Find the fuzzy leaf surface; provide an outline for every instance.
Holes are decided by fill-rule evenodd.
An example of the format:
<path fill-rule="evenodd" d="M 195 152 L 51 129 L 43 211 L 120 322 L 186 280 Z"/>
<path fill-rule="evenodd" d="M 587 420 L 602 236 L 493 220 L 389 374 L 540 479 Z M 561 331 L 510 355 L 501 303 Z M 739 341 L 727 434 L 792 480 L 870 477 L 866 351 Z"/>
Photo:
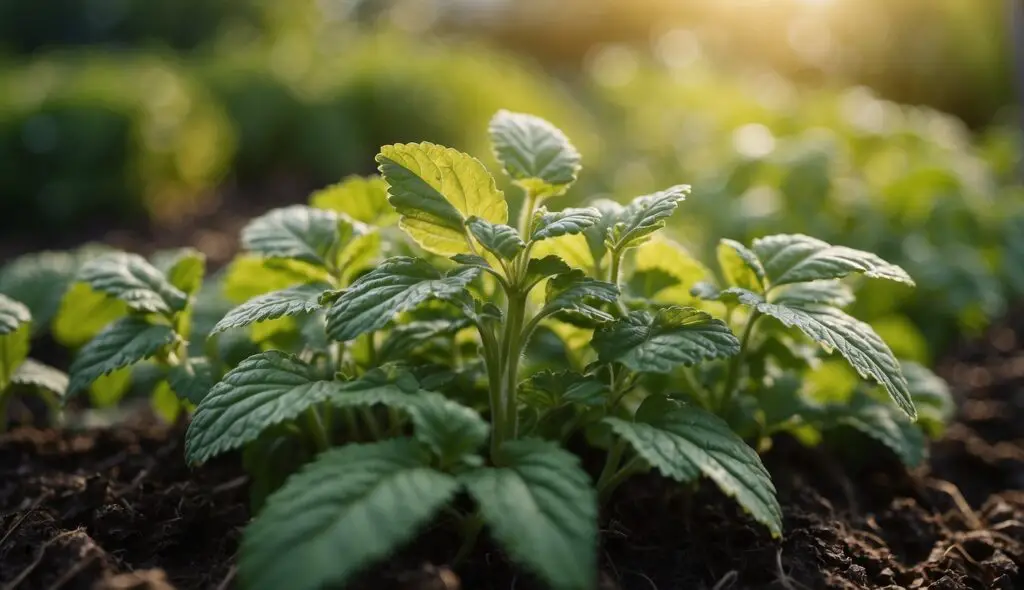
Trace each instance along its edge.
<path fill-rule="evenodd" d="M 496 156 L 511 179 L 538 198 L 545 198 L 562 194 L 575 182 L 581 166 L 579 153 L 562 131 L 547 121 L 536 116 L 500 110 L 492 119 L 489 126 L 491 142 Z"/>
<path fill-rule="evenodd" d="M 212 335 L 229 329 L 242 327 L 269 320 L 313 313 L 320 309 L 319 297 L 326 291 L 330 289 L 330 285 L 322 283 L 312 283 L 288 288 L 256 297 L 229 311 L 213 328 Z"/>
<path fill-rule="evenodd" d="M 398 221 L 398 215 L 387 201 L 387 185 L 381 177 L 375 175 L 366 177 L 352 175 L 338 183 L 324 188 L 312 194 L 310 198 L 311 206 L 344 214 L 357 221 L 379 227 L 389 226 Z"/>
<path fill-rule="evenodd" d="M 468 155 L 453 149 L 425 142 L 384 146 L 376 157 L 381 174 L 388 184 L 389 201 L 401 216 L 399 225 L 412 239 L 427 251 L 444 256 L 471 252 L 471 244 L 465 226 L 465 219 L 475 216 L 494 224 L 505 224 L 508 219 L 508 209 L 504 196 L 482 163 Z"/>
<path fill-rule="evenodd" d="M 327 313 L 327 333 L 330 338 L 341 341 L 349 341 L 363 334 L 378 330 L 386 326 L 396 314 L 410 309 L 428 300 L 450 300 L 464 293 L 467 285 L 480 273 L 476 267 L 459 267 L 445 275 L 422 259 L 406 257 L 396 257 L 387 260 L 373 270 L 359 278 L 333 302 Z"/>
<path fill-rule="evenodd" d="M 11 383 L 35 387 L 62 397 L 67 389 L 68 383 L 68 376 L 62 371 L 29 358 L 24 360 L 11 377 Z"/>
<path fill-rule="evenodd" d="M 834 246 L 818 239 L 799 234 L 782 234 L 755 239 L 752 249 L 763 264 L 768 281 L 773 286 L 817 280 L 838 279 L 853 273 L 859 273 L 872 278 L 886 279 L 913 286 L 914 282 L 906 272 L 898 266 L 887 262 L 874 254 L 843 246 Z"/>
<path fill-rule="evenodd" d="M 170 283 L 162 273 L 142 257 L 135 254 L 120 252 L 108 252 L 86 261 L 77 277 L 79 281 L 89 284 L 93 290 L 121 300 L 130 308 L 137 311 L 157 313 L 167 315 L 183 309 L 188 299 L 187 295 Z"/>
<path fill-rule="evenodd" d="M 242 230 L 241 237 L 242 245 L 244 249 L 267 258 L 280 258 L 297 260 L 322 267 L 327 266 L 329 255 L 338 242 L 338 215 L 334 212 L 301 205 L 293 205 L 287 207 L 275 209 L 253 220 Z"/>
<path fill-rule="evenodd" d="M 251 590 L 316 590 L 326 587 L 342 587 L 356 573 L 388 555 L 415 535 L 443 505 L 452 499 L 460 485 L 454 478 L 429 467 L 430 455 L 417 442 L 407 439 L 394 439 L 371 444 L 353 444 L 322 453 L 268 498 L 262 511 L 244 533 L 240 554 L 239 573 L 243 586 Z"/>
<path fill-rule="evenodd" d="M 651 234 L 664 227 L 666 218 L 671 215 L 690 192 L 690 185 L 677 185 L 665 190 L 649 195 L 638 197 L 629 203 L 622 211 L 616 223 L 611 229 L 607 238 L 613 249 L 620 252 L 628 248 L 636 248 L 648 240 Z"/>
<path fill-rule="evenodd" d="M 170 326 L 151 324 L 141 318 L 132 316 L 121 319 L 110 324 L 93 339 L 80 349 L 69 369 L 70 382 L 67 391 L 68 396 L 74 395 L 87 388 L 100 377 L 154 356 L 164 347 L 174 342 L 176 336 Z"/>
<path fill-rule="evenodd" d="M 531 240 L 538 241 L 568 235 L 580 234 L 597 223 L 601 220 L 601 212 L 594 208 L 568 208 L 561 211 L 548 212 L 546 208 L 542 207 L 535 212 L 531 225 Z"/>
<path fill-rule="evenodd" d="M 493 224 L 483 219 L 476 217 L 470 217 L 466 222 L 467 227 L 479 243 L 489 252 L 503 259 L 510 260 L 516 256 L 526 246 L 516 229 L 504 224 Z"/>
<path fill-rule="evenodd" d="M 613 284 L 588 277 L 579 269 L 557 275 L 550 279 L 546 286 L 546 293 L 545 304 L 539 315 L 547 316 L 559 312 L 569 312 L 581 315 L 591 320 L 604 321 L 610 321 L 613 316 L 593 305 L 594 302 L 614 303 L 619 294 L 618 288 Z"/>
<path fill-rule="evenodd" d="M 733 432 L 725 421 L 711 413 L 692 405 L 681 405 L 661 397 L 651 397 L 644 401 L 637 413 L 637 422 L 630 422 L 617 418 L 605 418 L 615 433 L 627 441 L 643 459 L 663 475 L 679 482 L 691 482 L 703 475 L 714 481 L 723 492 L 732 497 L 759 522 L 768 527 L 774 537 L 781 536 L 782 513 L 770 475 L 755 451 Z"/>
<path fill-rule="evenodd" d="M 755 254 L 741 243 L 728 239 L 722 239 L 717 248 L 717 259 L 728 284 L 750 290 L 759 293 L 763 293 L 765 289 L 765 270 Z"/>
<path fill-rule="evenodd" d="M 216 384 L 213 367 L 205 357 L 190 358 L 188 366 L 182 365 L 171 368 L 168 374 L 168 380 L 171 388 L 178 397 L 198 405 Z"/>
<path fill-rule="evenodd" d="M 592 345 L 598 353 L 600 361 L 605 363 L 620 362 L 634 371 L 645 372 L 667 373 L 682 365 L 692 365 L 706 360 L 731 356 L 739 353 L 740 343 L 724 322 L 696 309 L 672 306 L 655 312 L 643 311 L 633 311 L 627 316 L 601 326 L 595 331 Z"/>
<path fill-rule="evenodd" d="M 534 439 L 526 439 L 507 442 L 499 452 L 498 467 L 483 468 L 466 473 L 462 478 L 470 494 L 475 500 L 492 536 L 515 560 L 534 572 L 556 590 L 588 590 L 596 586 L 597 522 L 598 513 L 596 493 L 588 475 L 581 467 L 576 456 L 553 443 Z"/>

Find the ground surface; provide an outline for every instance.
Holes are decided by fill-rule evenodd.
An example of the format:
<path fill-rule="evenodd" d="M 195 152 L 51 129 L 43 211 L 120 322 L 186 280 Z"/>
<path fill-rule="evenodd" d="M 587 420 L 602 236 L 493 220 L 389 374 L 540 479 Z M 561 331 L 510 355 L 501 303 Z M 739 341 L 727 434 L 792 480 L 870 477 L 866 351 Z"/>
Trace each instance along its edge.
<path fill-rule="evenodd" d="M 627 485 L 603 522 L 602 589 L 706 589 L 775 588 L 783 589 L 930 588 L 935 590 L 1024 588 L 1024 342 L 1024 317 L 993 330 L 983 341 L 964 346 L 939 367 L 958 393 L 960 412 L 945 437 L 934 446 L 929 464 L 908 475 L 885 451 L 858 440 L 859 462 L 844 456 L 842 448 L 810 451 L 789 440 L 779 440 L 765 459 L 778 486 L 785 516 L 785 536 L 773 541 L 709 485 L 688 499 L 652 476 Z M 182 461 L 181 430 L 138 420 L 123 428 L 75 433 L 20 429 L 0 438 L 0 588 L 218 589 L 234 587 L 233 558 L 242 527 L 248 518 L 246 481 L 233 458 L 192 471 Z M 358 583 L 358 588 L 420 590 L 535 588 L 484 544 L 464 563 L 451 569 L 444 560 L 454 553 L 454 539 L 436 530 Z"/>

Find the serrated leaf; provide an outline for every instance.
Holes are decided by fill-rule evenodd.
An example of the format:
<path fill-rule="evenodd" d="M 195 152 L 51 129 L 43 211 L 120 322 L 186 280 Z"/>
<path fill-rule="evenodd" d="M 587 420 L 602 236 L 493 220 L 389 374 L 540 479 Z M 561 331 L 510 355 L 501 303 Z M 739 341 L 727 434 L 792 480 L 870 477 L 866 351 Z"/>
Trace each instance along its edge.
<path fill-rule="evenodd" d="M 23 255 L 5 264 L 0 269 L 0 292 L 28 307 L 33 319 L 32 330 L 37 334 L 47 330 L 59 310 L 64 295 L 83 262 L 97 253 L 94 247 L 86 247 L 71 252 L 57 251 L 46 251 Z"/>
<path fill-rule="evenodd" d="M 862 392 L 857 392 L 847 405 L 831 407 L 831 423 L 847 425 L 880 442 L 894 452 L 903 464 L 909 467 L 918 467 L 927 457 L 927 441 L 924 433 L 901 412 L 889 404 L 879 402 L 872 397 Z"/>
<path fill-rule="evenodd" d="M 796 307 L 819 304 L 843 308 L 853 303 L 855 298 L 851 289 L 838 280 L 827 280 L 825 281 L 813 281 L 782 286 L 774 290 L 770 295 L 771 302 L 776 304 Z"/>
<path fill-rule="evenodd" d="M 592 343 L 602 363 L 619 362 L 637 372 L 669 373 L 680 365 L 691 365 L 707 360 L 735 355 L 739 352 L 740 344 L 724 322 L 696 309 L 672 306 L 655 312 L 633 311 L 627 316 L 601 326 L 595 331 Z"/>
<path fill-rule="evenodd" d="M 609 232 L 607 239 L 613 249 L 619 252 L 639 246 L 650 239 L 651 234 L 664 227 L 666 218 L 670 216 L 691 191 L 689 185 L 677 185 L 668 189 L 649 195 L 638 197 L 629 203 L 622 211 L 616 223 Z"/>
<path fill-rule="evenodd" d="M 584 405 L 599 405 L 603 403 L 609 390 L 607 383 L 592 376 L 585 376 L 577 372 L 565 370 L 566 371 L 543 371 L 535 373 L 528 379 L 521 383 L 518 388 L 519 395 L 532 407 L 545 408 L 553 408 L 565 404 L 577 403 Z"/>
<path fill-rule="evenodd" d="M 477 217 L 471 217 L 466 220 L 466 226 L 483 248 L 494 255 L 507 260 L 511 260 L 526 247 L 515 228 L 502 224 L 494 224 Z"/>
<path fill-rule="evenodd" d="M 269 258 L 292 259 L 323 267 L 328 266 L 330 254 L 338 243 L 338 216 L 335 212 L 301 205 L 295 205 L 273 210 L 249 222 L 241 232 L 242 245 L 245 250 Z"/>
<path fill-rule="evenodd" d="M 711 413 L 692 405 L 680 405 L 660 397 L 653 396 L 644 401 L 637 413 L 637 422 L 629 422 L 616 418 L 605 419 L 615 433 L 627 441 L 643 459 L 666 477 L 682 482 L 691 482 L 703 475 L 713 480 L 724 493 L 732 497 L 759 522 L 768 527 L 774 537 L 781 536 L 782 513 L 770 475 L 755 451 L 733 432 L 723 420 Z"/>
<path fill-rule="evenodd" d="M 690 292 L 690 287 L 711 277 L 711 271 L 695 257 L 679 244 L 667 238 L 656 235 L 635 250 L 634 265 L 634 273 L 643 273 L 662 272 L 675 278 L 679 284 L 654 291 L 651 296 L 656 302 L 681 305 L 690 305 L 697 299 Z"/>
<path fill-rule="evenodd" d="M 443 465 L 450 465 L 474 455 L 487 439 L 490 429 L 489 424 L 474 410 L 446 398 L 443 395 L 431 392 L 420 392 L 417 396 L 406 396 L 411 403 L 403 408 L 410 416 L 414 425 L 415 438 L 431 449 L 441 460 Z"/>
<path fill-rule="evenodd" d="M 758 293 L 763 293 L 765 289 L 765 270 L 755 254 L 741 243 L 728 239 L 722 239 L 717 248 L 717 258 L 725 279 L 729 285 L 746 289 Z"/>
<path fill-rule="evenodd" d="M 330 276 L 326 269 L 296 260 L 282 259 L 266 259 L 253 255 L 244 254 L 235 258 L 227 268 L 223 281 L 223 294 L 229 302 L 239 304 L 249 300 L 256 296 L 298 285 L 316 282 L 330 282 Z"/>
<path fill-rule="evenodd" d="M 399 217 L 387 200 L 387 185 L 381 177 L 374 175 L 369 177 L 350 176 L 338 183 L 315 192 L 310 197 L 311 206 L 344 214 L 360 222 L 380 227 L 393 225 Z"/>
<path fill-rule="evenodd" d="M 209 360 L 203 357 L 189 358 L 189 364 L 172 367 L 168 373 L 168 381 L 171 388 L 179 397 L 197 405 L 202 401 L 217 382 L 214 374 L 214 370 Z"/>
<path fill-rule="evenodd" d="M 821 240 L 800 234 L 784 234 L 755 239 L 752 248 L 763 265 L 769 282 L 772 286 L 816 280 L 839 279 L 853 273 L 861 273 L 868 277 L 886 279 L 913 286 L 914 282 L 906 272 L 898 266 L 887 262 L 874 254 L 842 246 L 833 246 Z"/>
<path fill-rule="evenodd" d="M 469 325 L 469 321 L 461 320 L 438 319 L 440 320 L 416 321 L 399 325 L 392 329 L 378 351 L 378 358 L 379 362 L 396 361 L 406 359 L 417 349 L 432 339 L 442 336 L 450 336 Z"/>
<path fill-rule="evenodd" d="M 139 255 L 122 252 L 111 252 L 102 254 L 86 262 L 78 275 L 78 281 L 89 284 L 93 290 L 100 292 L 125 302 L 129 308 L 138 311 L 156 313 L 167 315 L 182 310 L 187 302 L 188 296 L 169 282 L 161 272 Z"/>
<path fill-rule="evenodd" d="M 53 331 L 55 339 L 60 343 L 70 348 L 76 348 L 90 340 L 110 323 L 125 316 L 129 310 L 127 304 L 120 300 L 94 290 L 87 283 L 72 283 L 61 301 L 59 310 L 53 322 Z"/>
<path fill-rule="evenodd" d="M 597 199 L 588 204 L 599 212 L 601 217 L 595 224 L 584 231 L 585 246 L 595 264 L 601 263 L 607 253 L 607 243 L 612 229 L 620 220 L 624 212 L 624 208 L 620 203 L 607 199 Z M 589 266 L 580 266 L 585 269 Z"/>
<path fill-rule="evenodd" d="M 496 157 L 502 164 L 507 175 L 531 194 L 539 198 L 546 198 L 563 194 L 575 181 L 581 166 L 579 153 L 562 131 L 547 121 L 536 116 L 500 110 L 490 121 L 489 130 L 492 146 Z"/>
<path fill-rule="evenodd" d="M 111 324 L 80 350 L 71 365 L 69 371 L 70 382 L 67 391 L 69 397 L 85 389 L 101 376 L 155 356 L 164 347 L 174 342 L 176 336 L 170 326 L 151 324 L 139 317 L 125 317 Z"/>
<path fill-rule="evenodd" d="M 0 393 L 5 388 L 18 368 L 27 357 L 29 351 L 31 335 L 31 316 L 28 308 L 19 302 L 0 294 Z"/>
<path fill-rule="evenodd" d="M 397 399 L 401 406 L 408 395 L 402 383 L 383 380 L 376 375 L 350 382 L 322 379 L 315 368 L 295 356 L 278 351 L 266 351 L 250 357 L 226 374 L 209 392 L 199 404 L 186 434 L 185 455 L 189 463 L 200 463 L 225 452 L 239 448 L 255 439 L 267 428 L 296 418 L 309 408 L 325 402 L 342 407 L 371 405 Z"/>
<path fill-rule="evenodd" d="M 507 202 L 482 163 L 468 155 L 450 148 L 424 142 L 417 144 L 399 144 L 384 146 L 376 157 L 381 173 L 388 185 L 389 201 L 401 216 L 399 225 L 413 240 L 427 251 L 444 256 L 471 252 L 470 242 L 464 223 L 467 218 L 475 216 L 494 224 L 505 224 L 508 219 Z"/>
<path fill-rule="evenodd" d="M 916 419 L 916 411 L 899 364 L 890 349 L 868 324 L 864 323 L 836 308 L 818 305 L 810 305 L 802 307 L 790 307 L 766 302 L 758 295 L 742 289 L 733 288 L 722 292 L 723 297 L 727 295 L 744 304 L 753 307 L 761 313 L 779 320 L 786 327 L 795 327 L 820 344 L 829 352 L 838 351 L 862 377 L 873 379 L 882 385 L 896 404 L 912 419 Z"/>
<path fill-rule="evenodd" d="M 531 241 L 538 241 L 568 235 L 581 234 L 588 228 L 593 226 L 601 220 L 601 212 L 595 208 L 569 208 L 555 212 L 548 212 L 546 208 L 542 207 L 535 212 L 531 225 Z"/>
<path fill-rule="evenodd" d="M 518 562 L 530 569 L 556 590 L 589 590 L 596 587 L 597 558 L 597 496 L 590 479 L 580 466 L 578 457 L 550 442 L 526 439 L 507 442 L 500 450 L 497 459 L 498 467 L 469 471 L 461 479 L 476 502 L 493 538 Z"/>
<path fill-rule="evenodd" d="M 588 277 L 579 269 L 553 276 L 546 285 L 545 304 L 539 315 L 545 316 L 561 312 L 567 312 L 581 315 L 589 319 L 599 321 L 609 321 L 613 319 L 610 314 L 593 305 L 593 302 L 614 303 L 619 295 L 619 289 L 613 284 Z"/>
<path fill-rule="evenodd" d="M 430 456 L 417 442 L 406 439 L 395 439 L 366 445 L 350 445 L 322 453 L 269 497 L 261 513 L 245 531 L 240 552 L 239 573 L 242 585 L 250 590 L 317 590 L 324 587 L 343 587 L 353 574 L 385 557 L 416 534 L 438 510 L 454 496 L 459 486 L 455 478 L 429 467 Z"/>
<path fill-rule="evenodd" d="M 410 309 L 428 300 L 449 300 L 464 294 L 466 286 L 478 275 L 479 270 L 473 267 L 460 267 L 445 275 L 420 258 L 396 257 L 388 260 L 357 280 L 334 301 L 327 313 L 327 333 L 330 338 L 341 341 L 352 340 L 360 335 L 378 330 L 386 326 L 396 314 Z"/>
<path fill-rule="evenodd" d="M 326 291 L 330 289 L 330 285 L 323 283 L 313 283 L 289 288 L 256 297 L 229 311 L 214 327 L 211 334 L 216 334 L 232 328 L 237 328 L 268 320 L 313 313 L 320 309 L 319 297 Z"/>
<path fill-rule="evenodd" d="M 68 376 L 62 371 L 29 358 L 23 361 L 11 377 L 10 383 L 39 388 L 59 396 L 63 396 L 68 386 Z"/>
<path fill-rule="evenodd" d="M 335 258 L 334 265 L 338 270 L 338 274 L 342 285 L 348 285 L 354 277 L 372 265 L 379 255 L 381 250 L 381 237 L 379 232 L 364 227 L 351 233 L 351 237 L 342 243 Z M 339 222 L 340 227 L 344 222 Z"/>
<path fill-rule="evenodd" d="M 557 275 L 571 272 L 572 268 L 556 255 L 549 255 L 542 258 L 533 258 L 528 261 L 525 281 L 528 285 L 532 285 L 546 278 Z"/>
<path fill-rule="evenodd" d="M 183 248 L 175 254 L 166 272 L 166 276 L 171 285 L 189 296 L 195 295 L 201 288 L 206 269 L 206 255 L 192 248 Z"/>

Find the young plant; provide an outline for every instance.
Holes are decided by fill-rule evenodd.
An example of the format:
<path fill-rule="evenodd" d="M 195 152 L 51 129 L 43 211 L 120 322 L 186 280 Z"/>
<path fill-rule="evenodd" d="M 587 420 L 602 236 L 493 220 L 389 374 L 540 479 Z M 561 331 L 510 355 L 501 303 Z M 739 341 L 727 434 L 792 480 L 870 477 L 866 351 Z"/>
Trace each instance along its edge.
<path fill-rule="evenodd" d="M 783 521 L 773 484 L 758 455 L 733 428 L 736 402 L 784 373 L 802 377 L 807 363 L 777 368 L 760 317 L 774 317 L 843 354 L 864 376 L 880 381 L 908 414 L 914 415 L 913 401 L 898 363 L 873 330 L 837 309 L 849 292 L 835 281 L 853 272 L 910 282 L 903 271 L 870 255 L 795 235 L 766 238 L 749 250 L 730 242 L 723 258 L 729 288 L 699 287 L 705 302 L 690 294 L 689 287 L 710 273 L 657 233 L 690 191 L 684 184 L 624 204 L 601 200 L 590 207 L 551 211 L 544 202 L 569 190 L 580 171 L 580 155 L 560 131 L 537 117 L 500 111 L 489 128 L 496 158 L 525 196 L 518 223 L 512 227 L 504 194 L 481 162 L 456 150 L 428 143 L 385 145 L 377 158 L 382 179 L 350 179 L 313 196 L 312 205 L 278 209 L 254 221 L 242 233 L 246 253 L 234 263 L 224 284 L 243 302 L 213 330 L 249 329 L 263 349 L 228 372 L 199 403 L 186 437 L 187 460 L 197 463 L 242 448 L 261 510 L 246 531 L 240 553 L 239 577 L 246 588 L 313 588 L 343 583 L 367 565 L 388 555 L 439 515 L 465 533 L 463 556 L 483 529 L 517 561 L 557 590 L 595 587 L 598 507 L 628 477 L 652 469 L 687 484 L 707 476 L 777 537 Z M 607 454 L 596 484 L 562 443 L 580 435 Z M 417 246 L 403 244 L 392 226 L 394 222 Z M 462 491 L 473 503 L 454 502 Z M 378 251 L 395 254 L 377 263 Z M 774 339 L 789 344 L 792 334 Z"/>
<path fill-rule="evenodd" d="M 0 294 L 0 432 L 6 431 L 8 423 L 7 408 L 12 398 L 18 394 L 34 394 L 40 396 L 55 416 L 59 414 L 60 399 L 64 394 L 68 381 L 67 376 L 60 371 L 28 357 L 30 346 L 32 317 L 28 308 L 22 303 Z"/>

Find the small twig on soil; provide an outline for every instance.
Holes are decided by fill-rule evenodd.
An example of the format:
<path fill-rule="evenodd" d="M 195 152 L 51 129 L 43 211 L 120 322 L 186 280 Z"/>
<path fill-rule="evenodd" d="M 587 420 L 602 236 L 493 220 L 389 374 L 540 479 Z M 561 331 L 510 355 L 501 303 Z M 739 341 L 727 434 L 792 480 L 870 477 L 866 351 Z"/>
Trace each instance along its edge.
<path fill-rule="evenodd" d="M 46 590 L 58 590 L 84 570 L 95 561 L 98 556 L 96 553 L 90 553 L 70 568 L 59 578 L 52 584 Z"/>
<path fill-rule="evenodd" d="M 19 586 L 35 569 L 42 561 L 45 554 L 49 547 L 58 541 L 76 534 L 80 531 L 73 530 L 71 531 L 66 531 L 55 536 L 47 541 L 39 547 L 31 563 L 25 568 L 10 582 L 1 589 L 3 590 L 13 590 Z"/>
<path fill-rule="evenodd" d="M 724 590 L 727 588 L 732 587 L 736 580 L 738 579 L 739 575 L 737 570 L 731 570 L 724 575 L 713 587 L 712 590 Z"/>
<path fill-rule="evenodd" d="M 233 564 L 223 579 L 217 587 L 217 590 L 225 590 L 228 588 L 235 576 L 237 571 L 237 567 Z"/>
<path fill-rule="evenodd" d="M 800 588 L 807 589 L 807 587 L 790 577 L 784 570 L 781 557 L 782 553 L 782 549 L 781 547 L 777 549 L 776 556 L 776 564 L 778 580 L 787 590 L 797 590 Z"/>
<path fill-rule="evenodd" d="M 948 495 L 967 520 L 973 529 L 982 529 L 984 525 L 964 497 L 957 486 L 950 482 L 943 480 L 931 479 L 925 484 Z"/>

